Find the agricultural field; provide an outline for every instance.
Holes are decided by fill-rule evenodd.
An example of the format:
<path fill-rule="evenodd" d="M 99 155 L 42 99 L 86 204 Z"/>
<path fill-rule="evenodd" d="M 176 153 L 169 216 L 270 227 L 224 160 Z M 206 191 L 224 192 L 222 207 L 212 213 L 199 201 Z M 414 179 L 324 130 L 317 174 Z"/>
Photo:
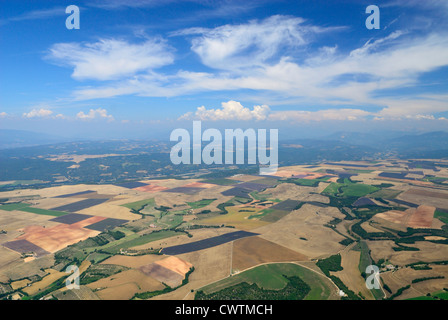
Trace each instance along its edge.
<path fill-rule="evenodd" d="M 314 300 L 319 299 L 355 299 L 370 300 L 393 299 L 444 299 L 448 273 L 448 186 L 443 185 L 448 176 L 448 167 L 434 165 L 419 169 L 409 160 L 393 161 L 384 160 L 376 162 L 329 162 L 278 168 L 276 175 L 235 174 L 189 178 L 150 178 L 106 184 L 65 185 L 28 189 L 22 182 L 19 189 L 9 189 L 0 194 L 0 298 L 80 300 L 85 299 L 210 299 L 227 297 L 230 289 L 246 297 Z M 81 273 L 81 290 L 76 292 L 65 289 L 66 268 L 71 265 L 79 266 Z M 366 288 L 366 267 L 376 264 L 380 269 L 381 289 L 371 290 Z"/>

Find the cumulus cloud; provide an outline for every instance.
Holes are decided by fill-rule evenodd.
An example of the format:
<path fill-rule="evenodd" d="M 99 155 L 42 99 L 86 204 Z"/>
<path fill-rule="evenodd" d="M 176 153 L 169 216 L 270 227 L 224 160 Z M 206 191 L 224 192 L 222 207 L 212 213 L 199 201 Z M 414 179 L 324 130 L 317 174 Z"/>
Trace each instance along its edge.
<path fill-rule="evenodd" d="M 73 67 L 72 77 L 78 80 L 88 79 L 101 80 L 112 80 L 134 75 L 142 71 L 149 72 L 154 69 L 173 63 L 173 56 L 169 48 L 163 40 L 149 39 L 141 43 L 134 44 L 123 40 L 113 39 L 101 39 L 93 43 L 59 43 L 52 46 L 49 50 L 47 58 L 56 63 Z"/>
<path fill-rule="evenodd" d="M 110 121 L 111 121 L 115 120 L 113 116 L 108 114 L 107 110 L 102 108 L 101 108 L 94 109 L 90 109 L 89 113 L 85 114 L 84 112 L 80 111 L 76 116 L 77 119 L 84 120 L 102 119 L 106 119 Z"/>
<path fill-rule="evenodd" d="M 8 114 L 5 112 L 0 112 L 0 118 L 3 118 L 7 116 Z"/>
<path fill-rule="evenodd" d="M 23 117 L 28 118 L 45 118 L 50 117 L 53 113 L 54 112 L 48 109 L 41 108 L 39 109 L 34 109 L 27 113 L 23 113 Z"/>
<path fill-rule="evenodd" d="M 198 107 L 195 113 L 190 112 L 185 114 L 178 119 L 181 120 L 186 120 L 195 119 L 205 121 L 234 120 L 246 120 L 244 121 L 253 120 L 257 121 L 260 120 L 266 120 L 269 113 L 271 109 L 266 105 L 254 106 L 252 110 L 243 106 L 240 102 L 234 101 L 229 101 L 221 103 L 221 108 L 215 109 L 206 109 L 205 106 Z"/>

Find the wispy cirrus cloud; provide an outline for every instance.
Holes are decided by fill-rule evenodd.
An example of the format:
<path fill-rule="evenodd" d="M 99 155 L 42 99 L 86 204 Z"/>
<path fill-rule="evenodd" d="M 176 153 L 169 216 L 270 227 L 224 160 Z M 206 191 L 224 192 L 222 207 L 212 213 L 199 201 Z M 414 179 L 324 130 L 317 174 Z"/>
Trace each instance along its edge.
<path fill-rule="evenodd" d="M 173 63 L 173 56 L 168 45 L 163 40 L 157 39 L 148 39 L 143 42 L 137 43 L 131 43 L 123 40 L 115 39 L 102 39 L 93 43 L 59 43 L 52 46 L 49 50 L 47 57 L 52 62 L 73 67 L 72 78 L 79 80 L 87 79 L 102 80 L 113 80 L 128 76 L 132 76 L 141 72 L 149 72 L 154 69 Z"/>
<path fill-rule="evenodd" d="M 52 8 L 39 10 L 37 10 L 29 11 L 19 15 L 11 17 L 0 19 L 0 26 L 3 25 L 7 24 L 11 22 L 15 22 L 33 20 L 37 20 L 46 19 L 58 16 L 62 16 L 66 15 L 65 11 L 66 7 L 58 7 L 60 6 Z"/>

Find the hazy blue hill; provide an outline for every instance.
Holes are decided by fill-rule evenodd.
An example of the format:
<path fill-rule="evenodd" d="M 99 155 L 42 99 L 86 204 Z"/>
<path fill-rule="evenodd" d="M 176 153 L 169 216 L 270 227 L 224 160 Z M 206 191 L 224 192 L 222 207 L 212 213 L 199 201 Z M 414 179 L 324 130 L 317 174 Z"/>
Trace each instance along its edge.
<path fill-rule="evenodd" d="M 68 139 L 59 136 L 40 133 L 30 131 L 20 130 L 0 129 L 0 149 L 4 149 L 13 148 L 35 146 L 47 144 L 51 144 L 61 142 L 68 141 Z"/>
<path fill-rule="evenodd" d="M 418 135 L 407 135 L 392 139 L 386 140 L 387 146 L 398 150 L 415 150 L 413 151 L 430 150 L 432 151 L 437 150 L 443 150 L 448 149 L 448 132 L 439 131 L 435 132 L 431 132 Z"/>

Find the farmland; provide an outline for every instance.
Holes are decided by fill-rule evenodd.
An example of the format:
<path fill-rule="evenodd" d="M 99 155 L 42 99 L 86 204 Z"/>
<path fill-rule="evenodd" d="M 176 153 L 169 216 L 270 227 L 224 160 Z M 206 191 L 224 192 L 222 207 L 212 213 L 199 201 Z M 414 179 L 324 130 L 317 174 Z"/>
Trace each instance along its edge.
<path fill-rule="evenodd" d="M 440 183 L 448 173 L 448 166 L 424 169 L 424 174 L 410 173 L 397 175 L 380 173 L 392 171 L 396 164 L 383 159 L 374 164 L 367 162 L 323 163 L 307 166 L 281 167 L 275 175 L 237 174 L 189 178 L 145 179 L 110 184 L 64 185 L 38 189 L 15 189 L 0 193 L 0 283 L 6 296 L 17 295 L 25 299 L 47 298 L 58 299 L 203 299 L 228 298 L 231 291 L 242 298 L 317 299 L 384 299 L 443 298 L 443 288 L 447 286 L 448 237 L 447 188 Z M 81 275 L 81 290 L 76 294 L 63 288 L 67 275 L 63 269 L 70 265 L 84 266 Z M 369 290 L 365 286 L 366 268 L 373 264 L 379 266 L 382 288 Z M 411 163 L 402 159 L 398 172 Z"/>

